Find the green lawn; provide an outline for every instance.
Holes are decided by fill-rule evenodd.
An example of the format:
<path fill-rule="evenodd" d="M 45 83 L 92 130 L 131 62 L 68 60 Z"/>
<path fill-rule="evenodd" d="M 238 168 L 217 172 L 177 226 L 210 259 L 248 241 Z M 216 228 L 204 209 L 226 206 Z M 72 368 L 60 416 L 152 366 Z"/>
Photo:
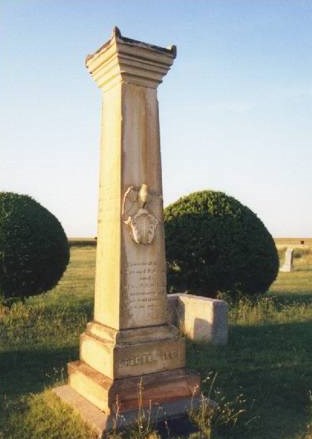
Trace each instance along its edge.
<path fill-rule="evenodd" d="M 217 439 L 312 439 L 312 428 L 307 425 L 312 422 L 312 403 L 309 397 L 312 385 L 312 268 L 310 251 L 307 247 L 303 253 L 295 258 L 295 271 L 291 273 L 281 273 L 267 296 L 254 306 L 246 302 L 230 310 L 229 316 L 230 328 L 228 346 L 218 347 L 187 342 L 187 366 L 200 372 L 203 379 L 203 390 L 222 404 L 225 414 L 214 428 L 213 438 Z M 91 438 L 92 434 L 65 408 L 46 389 L 66 380 L 66 363 L 79 355 L 79 335 L 84 329 L 87 321 L 92 318 L 92 307 L 95 251 L 95 247 L 71 247 L 71 261 L 67 271 L 57 287 L 47 294 L 28 299 L 24 304 L 14 304 L 10 310 L 0 307 L 0 438 L 23 439 L 56 439 Z M 246 410 L 234 428 L 225 424 L 230 414 L 242 408 Z M 215 381 L 211 389 L 211 375 L 214 375 Z"/>

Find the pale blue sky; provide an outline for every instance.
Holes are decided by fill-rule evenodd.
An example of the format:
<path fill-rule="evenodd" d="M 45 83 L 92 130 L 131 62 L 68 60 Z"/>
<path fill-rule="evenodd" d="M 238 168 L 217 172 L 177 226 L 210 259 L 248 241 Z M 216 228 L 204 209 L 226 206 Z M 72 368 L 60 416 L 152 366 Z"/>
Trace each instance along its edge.
<path fill-rule="evenodd" d="M 85 55 L 93 52 L 109 39 L 113 26 L 117 25 L 125 36 L 161 46 L 178 45 L 178 57 L 159 90 L 164 197 L 167 204 L 190 192 L 203 189 L 221 190 L 233 196 L 251 208 L 262 220 L 274 236 L 312 237 L 312 0 L 67 0 L 2 0 L 0 4 L 0 94 L 1 98 L 0 121 L 0 190 L 29 194 L 55 214 L 62 223 L 69 236 L 95 236 L 97 211 L 100 93 L 84 66 Z"/>

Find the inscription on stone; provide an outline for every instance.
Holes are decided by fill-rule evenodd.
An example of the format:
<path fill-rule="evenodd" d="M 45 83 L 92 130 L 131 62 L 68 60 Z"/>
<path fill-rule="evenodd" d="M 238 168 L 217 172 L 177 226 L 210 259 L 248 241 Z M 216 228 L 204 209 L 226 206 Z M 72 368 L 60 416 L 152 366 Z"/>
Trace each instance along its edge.
<path fill-rule="evenodd" d="M 135 356 L 120 360 L 120 367 L 127 367 L 141 365 L 152 363 L 154 362 L 153 357 L 151 353 L 147 353 L 139 356 Z"/>
<path fill-rule="evenodd" d="M 175 359 L 179 358 L 179 353 L 176 349 L 175 351 L 170 351 L 160 352 L 160 358 L 164 361 L 172 360 Z"/>
<path fill-rule="evenodd" d="M 174 350 L 172 351 L 159 351 L 151 352 L 143 354 L 137 356 L 133 356 L 120 360 L 119 365 L 121 367 L 130 367 L 154 363 L 174 360 L 179 358 L 179 350 Z"/>
<path fill-rule="evenodd" d="M 156 261 L 147 261 L 149 262 L 133 263 L 128 264 L 126 271 L 126 276 L 127 282 L 125 287 L 129 306 L 131 311 L 135 312 L 136 310 L 150 312 L 154 312 L 159 307 L 163 307 L 163 301 L 162 299 L 165 294 L 164 274 Z"/>

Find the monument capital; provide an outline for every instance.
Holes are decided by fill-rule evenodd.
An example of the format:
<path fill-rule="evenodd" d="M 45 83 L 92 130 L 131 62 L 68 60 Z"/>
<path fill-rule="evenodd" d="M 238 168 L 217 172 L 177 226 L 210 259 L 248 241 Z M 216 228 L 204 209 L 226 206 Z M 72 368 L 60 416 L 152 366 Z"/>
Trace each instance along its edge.
<path fill-rule="evenodd" d="M 94 53 L 86 57 L 86 66 L 100 89 L 108 89 L 121 82 L 126 82 L 150 88 L 156 88 L 170 68 L 176 56 L 176 45 L 169 48 L 164 48 L 142 42 L 122 36 L 119 29 L 115 26 L 111 38 Z"/>

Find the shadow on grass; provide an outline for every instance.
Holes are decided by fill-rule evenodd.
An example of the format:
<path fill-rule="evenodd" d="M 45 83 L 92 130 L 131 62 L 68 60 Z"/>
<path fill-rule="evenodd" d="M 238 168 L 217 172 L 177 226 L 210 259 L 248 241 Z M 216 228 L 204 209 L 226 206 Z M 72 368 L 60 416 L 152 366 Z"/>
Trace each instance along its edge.
<path fill-rule="evenodd" d="M 0 352 L 0 387 L 1 397 L 11 398 L 15 399 L 22 395 L 39 392 L 43 390 L 47 387 L 61 381 L 66 375 L 66 366 L 67 362 L 78 358 L 78 348 L 67 347 L 63 348 L 46 350 L 34 349 Z"/>
<path fill-rule="evenodd" d="M 41 392 L 49 386 L 53 386 L 63 382 L 66 376 L 66 362 L 79 358 L 78 347 L 65 347 L 54 349 L 38 349 L 16 350 L 0 352 L 0 437 L 1 435 L 1 425 L 5 426 L 11 414 L 20 412 L 22 410 L 24 398 L 30 394 Z"/>
<path fill-rule="evenodd" d="M 299 267 L 294 267 L 296 268 L 292 271 L 295 272 L 311 272 L 311 270 L 312 266 L 310 265 L 303 265 Z"/>
<path fill-rule="evenodd" d="M 300 293 L 294 293 L 286 291 L 281 294 L 274 292 L 270 293 L 269 297 L 272 297 L 276 303 L 282 305 L 303 304 L 312 304 L 312 295 L 311 290 L 306 290 L 308 291 L 303 291 Z"/>
<path fill-rule="evenodd" d="M 291 293 L 283 293 L 283 295 L 275 294 L 277 293 L 272 293 L 271 296 L 277 303 L 281 305 L 312 304 L 312 297 L 311 290 L 309 291 L 302 291 L 300 294 L 296 293 L 297 294 Z"/>
<path fill-rule="evenodd" d="M 200 371 L 203 378 L 207 377 L 210 371 L 216 371 L 218 375 L 216 386 L 221 388 L 229 400 L 233 399 L 238 394 L 243 393 L 247 399 L 249 405 L 248 416 L 254 419 L 250 426 L 252 430 L 241 434 L 240 438 L 267 439 L 290 439 L 305 431 L 306 425 L 310 421 L 308 411 L 308 393 L 312 388 L 312 370 L 311 366 L 312 350 L 312 322 L 286 324 L 271 324 L 259 326 L 235 326 L 230 328 L 229 342 L 227 346 L 213 346 L 194 344 L 188 344 L 188 366 Z M 204 391 L 209 389 L 203 384 Z"/>

